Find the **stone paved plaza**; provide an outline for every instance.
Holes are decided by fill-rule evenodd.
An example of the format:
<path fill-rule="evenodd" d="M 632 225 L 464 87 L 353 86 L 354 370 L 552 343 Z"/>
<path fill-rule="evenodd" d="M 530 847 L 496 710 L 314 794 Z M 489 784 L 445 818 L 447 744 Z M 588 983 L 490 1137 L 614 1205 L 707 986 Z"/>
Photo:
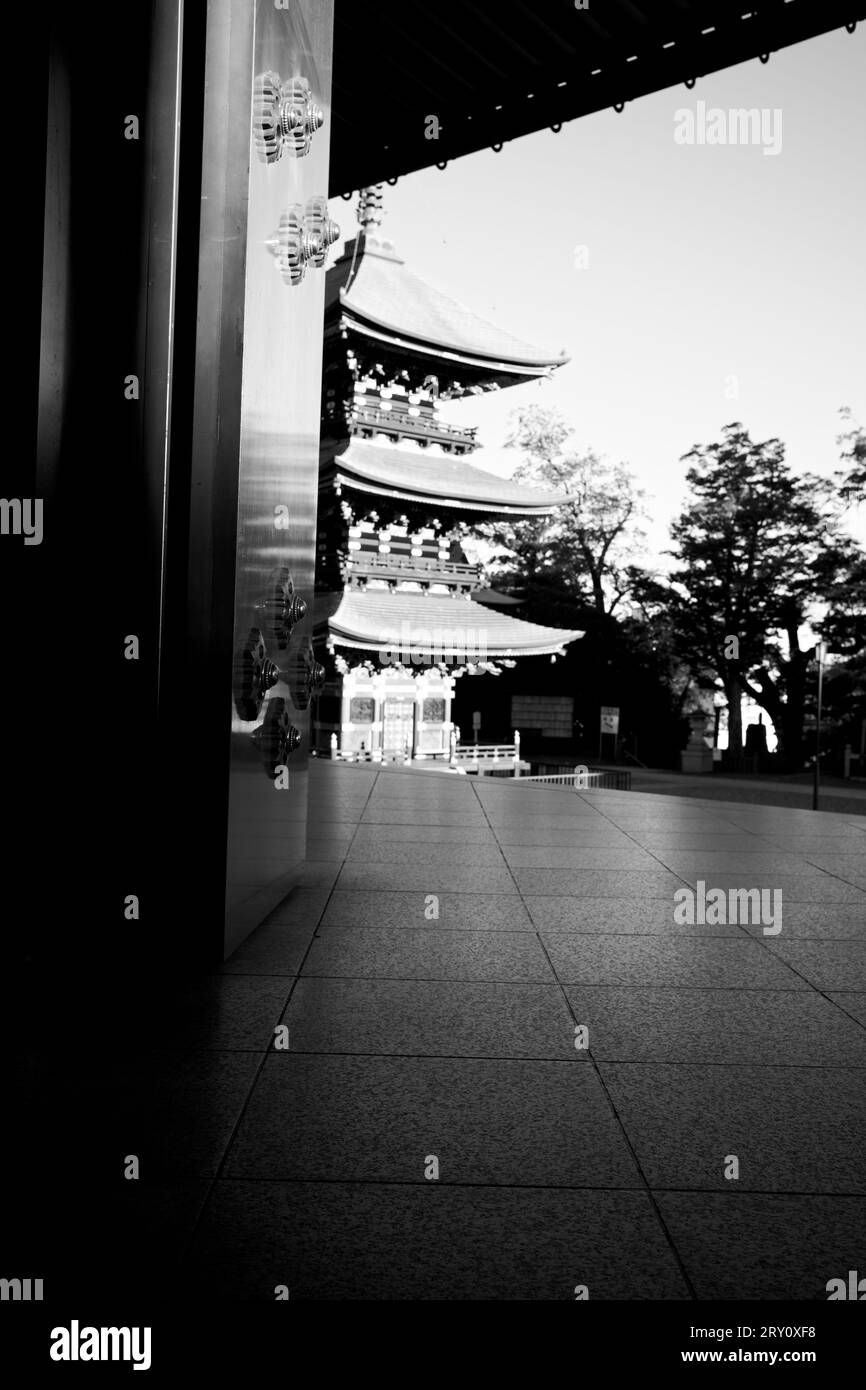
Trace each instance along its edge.
<path fill-rule="evenodd" d="M 153 1051 L 141 1057 L 159 1181 L 123 1195 L 128 1226 L 132 1203 L 162 1252 L 170 1229 L 182 1287 L 197 1296 L 273 1300 L 278 1285 L 299 1299 L 573 1299 L 579 1285 L 594 1299 L 826 1299 L 826 1282 L 861 1266 L 866 1242 L 866 818 L 636 793 L 578 792 L 509 781 L 319 764 L 311 772 L 311 822 L 306 880 L 217 974 L 198 982 L 154 1028 Z M 678 925 L 673 894 L 700 881 L 710 886 L 782 890 L 782 931 L 770 936 L 760 922 Z"/>

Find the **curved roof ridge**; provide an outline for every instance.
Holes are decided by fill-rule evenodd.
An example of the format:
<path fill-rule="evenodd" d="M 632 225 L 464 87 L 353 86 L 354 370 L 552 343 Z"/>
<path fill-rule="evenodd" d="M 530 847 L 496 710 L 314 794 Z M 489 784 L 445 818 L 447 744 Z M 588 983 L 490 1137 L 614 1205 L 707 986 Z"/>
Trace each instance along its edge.
<path fill-rule="evenodd" d="M 333 473 L 346 486 L 442 505 L 449 503 L 454 507 L 516 515 L 547 515 L 569 500 L 569 494 L 541 490 L 498 476 L 467 461 L 466 456 L 402 449 L 396 445 L 352 438 L 343 451 L 335 455 L 322 466 L 327 478 Z"/>
<path fill-rule="evenodd" d="M 570 360 L 564 351 L 555 354 L 537 347 L 481 318 L 474 310 L 428 284 L 399 258 L 390 243 L 367 237 L 346 244 L 344 254 L 332 269 L 331 291 L 326 298 L 329 306 L 336 302 L 369 324 L 421 344 L 500 362 L 542 370 L 563 365 Z"/>
<path fill-rule="evenodd" d="M 463 647 L 484 650 L 478 660 L 563 653 L 564 646 L 583 637 L 583 631 L 552 628 L 529 622 L 475 602 L 470 598 L 377 589 L 343 591 L 335 607 L 336 594 L 320 596 L 317 605 L 316 626 L 326 623 L 329 638 L 335 645 L 370 651 L 380 651 L 388 645 L 431 644 L 449 651 Z"/>

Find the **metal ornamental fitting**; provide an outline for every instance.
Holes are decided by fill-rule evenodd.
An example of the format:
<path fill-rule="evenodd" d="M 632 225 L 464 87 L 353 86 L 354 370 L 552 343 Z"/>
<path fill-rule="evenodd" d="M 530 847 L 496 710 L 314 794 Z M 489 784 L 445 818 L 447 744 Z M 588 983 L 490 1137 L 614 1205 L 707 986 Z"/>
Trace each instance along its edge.
<path fill-rule="evenodd" d="M 304 213 L 304 226 L 306 234 L 311 238 L 310 243 L 314 248 L 308 258 L 313 265 L 318 268 L 324 267 L 330 247 L 339 239 L 340 231 L 339 225 L 330 218 L 327 197 L 316 195 L 308 199 Z"/>
<path fill-rule="evenodd" d="M 327 199 L 319 195 L 309 198 L 305 209 L 296 203 L 282 215 L 279 228 L 266 243 L 277 261 L 278 268 L 285 283 L 295 286 L 303 281 L 308 263 L 318 268 L 324 267 L 330 247 L 340 237 L 340 227 L 329 218 Z"/>
<path fill-rule="evenodd" d="M 301 743 L 301 732 L 291 724 L 287 705 L 284 699 L 280 698 L 273 701 L 263 728 L 263 740 L 268 752 L 273 752 L 277 759 L 296 750 Z"/>
<path fill-rule="evenodd" d="M 284 282 L 290 285 L 298 285 L 303 281 L 306 270 L 306 263 L 315 249 L 303 226 L 303 210 L 300 204 L 296 204 L 282 214 L 279 227 L 266 243 L 277 261 L 277 266 Z"/>
<path fill-rule="evenodd" d="M 272 697 L 263 722 L 250 736 L 260 755 L 267 775 L 272 778 L 275 774 L 276 770 L 301 744 L 301 732 L 291 723 L 287 703 L 282 697 Z"/>
<path fill-rule="evenodd" d="M 298 76 L 281 83 L 279 75 L 271 71 L 260 75 L 255 80 L 253 98 L 253 129 L 256 148 L 260 161 L 269 164 L 277 162 L 287 150 L 294 157 L 303 157 L 309 153 L 313 134 L 324 124 L 323 110 L 314 102 L 309 83 L 305 78 Z"/>
<path fill-rule="evenodd" d="M 239 717 L 249 722 L 259 717 L 267 692 L 281 680 L 281 671 L 268 657 L 261 631 L 254 627 L 249 633 L 236 669 L 235 692 L 235 703 Z"/>
<path fill-rule="evenodd" d="M 296 654 L 293 674 L 290 680 L 290 687 L 293 701 L 297 708 L 303 710 L 307 708 L 313 696 L 319 694 L 324 684 L 326 675 L 325 668 L 316 661 L 311 639 L 307 636 L 300 644 Z"/>
<path fill-rule="evenodd" d="M 269 641 L 274 641 L 280 650 L 287 649 L 294 625 L 303 619 L 307 611 L 307 603 L 296 593 L 290 571 L 284 566 L 271 575 L 266 598 L 257 607 L 262 626 Z"/>

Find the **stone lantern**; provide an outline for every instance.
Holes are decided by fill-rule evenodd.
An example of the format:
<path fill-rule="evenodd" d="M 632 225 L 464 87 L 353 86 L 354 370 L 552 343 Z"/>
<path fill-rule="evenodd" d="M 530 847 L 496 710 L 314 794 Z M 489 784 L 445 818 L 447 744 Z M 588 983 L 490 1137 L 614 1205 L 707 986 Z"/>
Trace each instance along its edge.
<path fill-rule="evenodd" d="M 710 717 L 704 709 L 696 708 L 688 716 L 691 728 L 690 737 L 687 745 L 680 755 L 680 770 L 684 773 L 702 774 L 713 773 L 713 750 L 706 738 Z"/>

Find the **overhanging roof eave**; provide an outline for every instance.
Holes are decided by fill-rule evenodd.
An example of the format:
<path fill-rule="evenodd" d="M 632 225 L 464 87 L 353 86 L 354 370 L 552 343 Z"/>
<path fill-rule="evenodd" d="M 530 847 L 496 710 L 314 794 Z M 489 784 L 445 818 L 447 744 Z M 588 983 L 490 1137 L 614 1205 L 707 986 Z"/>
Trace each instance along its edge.
<path fill-rule="evenodd" d="M 511 376 L 524 379 L 546 375 L 551 370 L 565 365 L 571 360 L 569 356 L 547 357 L 536 359 L 502 359 L 464 351 L 405 333 L 398 327 L 363 317 L 349 306 L 344 305 L 339 321 L 339 327 L 408 351 L 488 372 L 498 376 Z"/>
<path fill-rule="evenodd" d="M 374 483 L 337 470 L 330 478 L 323 480 L 323 488 L 338 486 L 371 494 L 438 508 L 460 511 L 470 510 L 482 514 L 493 516 L 509 516 L 527 519 L 552 515 L 558 503 L 532 507 L 486 501 L 476 499 L 452 498 L 440 493 L 402 490 L 382 483 Z M 570 500 L 563 496 L 563 501 Z"/>
<path fill-rule="evenodd" d="M 490 54 L 497 24 L 503 29 L 502 44 L 509 44 L 514 30 L 512 6 L 504 4 L 492 15 L 482 15 L 471 5 L 461 23 L 462 47 L 456 51 L 448 27 L 417 0 L 384 0 L 375 29 L 349 0 L 336 0 L 335 65 L 340 80 L 335 92 L 330 191 L 333 196 L 424 169 L 596 112 L 735 66 L 864 19 L 861 0 L 798 0 L 797 4 L 747 6 L 736 0 L 679 1 L 675 11 L 666 5 L 657 15 L 646 5 L 641 13 L 624 4 L 604 18 L 609 34 L 593 32 L 593 16 L 564 5 L 543 21 L 521 4 L 523 31 L 521 48 L 499 46 L 497 67 L 482 67 L 476 55 Z M 364 142 L 358 141 L 356 112 L 363 106 L 370 60 L 375 56 L 390 81 L 395 104 L 403 113 L 402 132 L 389 125 Z M 415 137 L 429 111 L 438 113 L 438 139 L 426 142 Z M 410 34 L 423 28 L 424 44 L 412 44 Z"/>
<path fill-rule="evenodd" d="M 314 630 L 332 644 L 370 651 L 419 646 L 456 655 L 484 651 L 478 659 L 503 658 L 561 653 L 568 644 L 585 636 L 582 631 L 553 628 L 518 619 L 475 603 L 469 598 L 400 591 L 350 589 L 317 596 Z"/>
<path fill-rule="evenodd" d="M 574 634 L 568 633 L 566 643 L 550 644 L 522 648 L 487 646 L 483 660 L 512 659 L 516 660 L 527 657 L 550 655 L 564 656 L 567 643 L 582 638 L 583 632 Z M 336 647 L 373 652 L 380 652 L 387 644 L 387 640 L 378 641 L 360 640 L 346 635 L 327 625 L 327 639 Z M 459 659 L 445 664 L 464 664 L 464 658 Z M 325 632 L 325 624 L 320 631 Z"/>

